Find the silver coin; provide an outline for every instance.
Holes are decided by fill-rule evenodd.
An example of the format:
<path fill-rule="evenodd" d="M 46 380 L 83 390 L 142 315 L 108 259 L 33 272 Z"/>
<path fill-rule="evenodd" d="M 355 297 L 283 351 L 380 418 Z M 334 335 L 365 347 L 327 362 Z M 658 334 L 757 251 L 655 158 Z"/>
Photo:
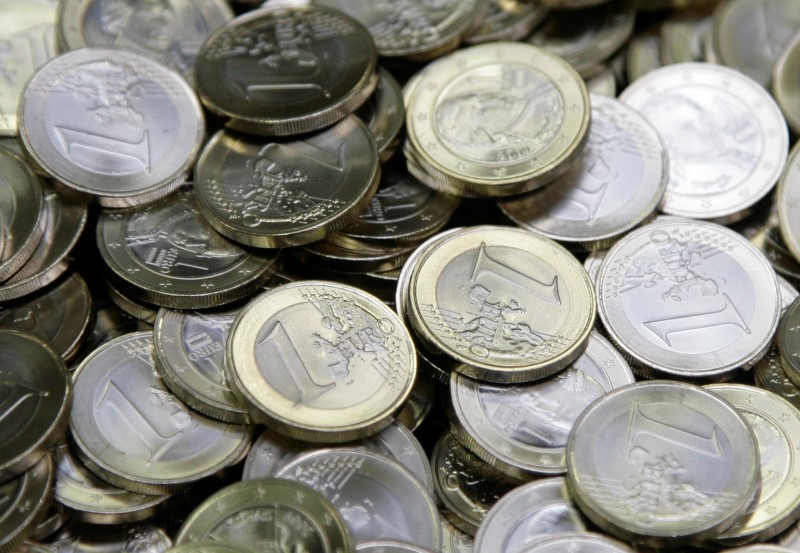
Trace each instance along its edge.
<path fill-rule="evenodd" d="M 443 541 L 442 553 L 473 553 L 473 538 L 467 534 L 463 533 L 451 524 L 443 517 L 441 517 Z"/>
<path fill-rule="evenodd" d="M 584 261 L 584 267 L 592 280 L 596 286 L 598 272 L 603 260 L 607 254 L 607 250 L 597 250 L 589 253 Z"/>
<path fill-rule="evenodd" d="M 626 50 L 626 76 L 629 83 L 632 83 L 648 73 L 665 65 L 662 58 L 662 39 L 658 28 L 652 26 L 643 32 L 637 34 L 631 38 Z"/>
<path fill-rule="evenodd" d="M 793 147 L 779 184 L 776 199 L 781 236 L 785 246 L 792 254 L 796 260 L 800 260 L 800 144 Z"/>
<path fill-rule="evenodd" d="M 52 459 L 49 455 L 45 455 L 30 468 L 20 475 L 0 485 L 0 553 L 12 553 L 18 551 L 39 517 L 46 512 L 50 500 L 55 471 Z"/>
<path fill-rule="evenodd" d="M 356 113 L 368 126 L 374 137 L 378 148 L 379 160 L 383 163 L 389 160 L 395 152 L 399 144 L 401 131 L 405 121 L 405 109 L 400 87 L 396 80 L 388 70 L 378 67 L 378 83 L 374 92 Z"/>
<path fill-rule="evenodd" d="M 294 459 L 278 471 L 276 476 L 305 483 L 329 498 L 342 515 L 355 545 L 382 540 L 392 540 L 410 544 L 431 551 L 439 551 L 441 546 L 441 529 L 438 513 L 431 497 L 420 482 L 398 463 L 380 455 L 359 450 L 329 449 L 304 454 Z"/>
<path fill-rule="evenodd" d="M 587 88 L 591 94 L 596 94 L 611 98 L 615 98 L 617 94 L 617 78 L 611 68 L 604 68 L 601 72 L 585 81 Z"/>
<path fill-rule="evenodd" d="M 747 510 L 757 491 L 760 478 L 757 447 L 753 433 L 745 418 L 729 403 L 712 393 L 694 385 L 667 381 L 654 381 L 634 384 L 608 393 L 586 410 L 574 425 L 567 448 L 567 483 L 572 497 L 583 513 L 605 531 L 630 541 L 675 546 L 714 537 L 731 525 Z"/>
<path fill-rule="evenodd" d="M 164 530 L 152 523 L 146 522 L 136 524 L 120 526 L 108 526 L 84 525 L 72 523 L 52 537 L 45 546 L 47 550 L 54 553 L 165 553 L 172 548 L 173 542 Z"/>
<path fill-rule="evenodd" d="M 184 181 L 199 150 L 204 131 L 204 119 L 199 103 L 189 85 L 175 72 L 142 55 L 122 50 L 95 48 L 85 48 L 62 55 L 45 65 L 29 81 L 19 109 L 20 136 L 25 151 L 44 172 L 71 188 L 93 196 L 100 204 L 109 207 L 122 207 L 150 202 L 171 192 Z"/>
<path fill-rule="evenodd" d="M 721 66 L 703 63 L 683 63 L 664 67 L 651 72 L 628 87 L 620 96 L 620 100 L 638 110 L 656 129 L 663 139 L 670 160 L 670 181 L 660 209 L 665 213 L 701 219 L 736 220 L 770 191 L 777 181 L 786 160 L 788 144 L 788 129 L 779 107 L 763 87 L 737 71 Z"/>
<path fill-rule="evenodd" d="M 703 61 L 705 57 L 705 44 L 706 36 L 710 31 L 714 19 L 709 8 L 701 8 L 694 10 L 676 11 L 661 24 L 661 30 L 662 44 L 661 48 L 664 65 L 696 61 Z"/>
<path fill-rule="evenodd" d="M 521 40 L 530 34 L 532 30 L 544 21 L 548 14 L 548 10 L 539 2 L 529 2 L 517 0 L 488 0 L 488 12 L 481 20 L 480 24 L 464 38 L 464 43 L 471 44 L 503 40 Z"/>
<path fill-rule="evenodd" d="M 110 300 L 125 313 L 139 320 L 148 326 L 147 330 L 151 328 L 155 321 L 159 306 L 140 301 L 130 297 L 127 293 L 131 286 L 125 287 L 107 280 L 104 283 Z"/>
<path fill-rule="evenodd" d="M 615 540 L 610 539 L 600 534 L 584 533 L 575 533 L 571 534 L 563 534 L 544 538 L 536 544 L 524 550 L 520 553 L 560 553 L 563 551 L 580 551 L 584 548 L 593 553 L 633 553 L 633 550 L 626 545 Z"/>
<path fill-rule="evenodd" d="M 733 231 L 712 223 L 668 218 L 631 232 L 611 249 L 603 261 L 598 276 L 598 312 L 611 338 L 634 362 L 634 369 L 646 375 L 658 373 L 685 378 L 713 378 L 723 376 L 737 368 L 751 366 L 765 354 L 777 327 L 781 312 L 780 293 L 776 277 L 767 259 L 748 241 Z"/>
<path fill-rule="evenodd" d="M 361 544 L 356 547 L 356 552 L 373 553 L 431 553 L 430 550 L 425 550 L 409 544 L 399 542 L 385 541 L 374 542 Z"/>

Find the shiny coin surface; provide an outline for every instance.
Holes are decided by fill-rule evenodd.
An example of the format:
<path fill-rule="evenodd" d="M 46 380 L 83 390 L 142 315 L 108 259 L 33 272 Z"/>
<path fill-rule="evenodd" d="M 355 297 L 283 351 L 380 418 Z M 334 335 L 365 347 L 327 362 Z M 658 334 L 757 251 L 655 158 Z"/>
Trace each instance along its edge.
<path fill-rule="evenodd" d="M 787 310 L 781 320 L 776 336 L 776 344 L 778 348 L 780 356 L 780 362 L 786 375 L 795 385 L 800 386 L 800 300 L 796 300 Z"/>
<path fill-rule="evenodd" d="M 379 158 L 382 163 L 388 161 L 396 151 L 405 120 L 405 109 L 401 89 L 396 80 L 389 71 L 383 68 L 378 68 L 378 84 L 373 94 L 356 113 L 368 126 L 374 137 L 378 148 Z"/>
<path fill-rule="evenodd" d="M 464 42 L 468 44 L 476 44 L 486 42 L 505 40 L 520 40 L 524 38 L 547 17 L 548 11 L 545 7 L 543 2 L 528 2 L 517 0 L 488 0 L 488 13 L 483 17 L 479 26 L 465 37 Z"/>
<path fill-rule="evenodd" d="M 407 315 L 418 336 L 431 346 L 432 351 L 439 351 L 456 360 L 458 370 L 470 376 L 495 382 L 523 382 L 551 375 L 577 358 L 585 347 L 595 316 L 594 292 L 587 273 L 574 257 L 556 243 L 524 230 L 503 227 L 479 226 L 462 229 L 436 244 L 419 262 L 409 284 Z"/>
<path fill-rule="evenodd" d="M 47 454 L 28 470 L 11 480 L 0 485 L 0 553 L 11 553 L 17 551 L 21 548 L 26 537 L 36 524 L 38 518 L 45 513 L 50 501 L 55 472 L 52 458 Z"/>
<path fill-rule="evenodd" d="M 212 112 L 229 118 L 227 125 L 234 129 L 261 135 L 286 135 L 307 132 L 331 125 L 351 113 L 367 99 L 377 84 L 377 55 L 374 44 L 367 30 L 350 17 L 339 11 L 317 6 L 299 5 L 265 10 L 257 10 L 238 17 L 212 34 L 205 42 L 198 55 L 195 73 L 195 81 L 201 101 Z"/>
<path fill-rule="evenodd" d="M 757 490 L 760 478 L 758 450 L 753 432 L 746 420 L 731 404 L 712 393 L 694 385 L 667 381 L 652 381 L 628 386 L 608 393 L 583 413 L 573 428 L 567 448 L 567 484 L 573 499 L 583 512 L 602 529 L 629 541 L 656 543 L 660 541 L 675 546 L 692 541 L 713 537 L 732 524 L 747 510 Z"/>
<path fill-rule="evenodd" d="M 717 65 L 702 63 L 687 63 L 667 66 L 648 74 L 630 86 L 620 95 L 620 99 L 637 110 L 652 124 L 662 137 L 669 156 L 670 181 L 661 206 L 662 211 L 669 214 L 702 219 L 735 220 L 770 191 L 779 178 L 787 156 L 788 134 L 785 121 L 779 107 L 763 87 L 737 71 Z"/>
<path fill-rule="evenodd" d="M 48 551 L 55 553 L 130 553 L 134 551 L 138 553 L 165 553 L 172 547 L 173 543 L 167 533 L 161 528 L 152 523 L 145 522 L 136 524 L 120 526 L 105 526 L 71 523 L 48 540 L 46 547 Z"/>
<path fill-rule="evenodd" d="M 259 247 L 270 248 L 300 245 L 319 240 L 354 221 L 377 189 L 380 170 L 375 142 L 365 124 L 353 116 L 326 130 L 299 140 L 276 141 L 219 131 L 209 142 L 198 162 L 195 174 L 195 191 L 201 211 L 213 227 L 222 234 L 241 243 Z"/>
<path fill-rule="evenodd" d="M 592 332 L 586 350 L 570 367 L 547 379 L 513 386 L 499 386 L 481 382 L 456 374 L 451 378 L 450 389 L 453 406 L 458 423 L 455 433 L 470 450 L 502 471 L 521 478 L 529 478 L 531 473 L 558 474 L 566 470 L 565 450 L 569 434 L 578 416 L 595 400 L 611 390 L 633 383 L 633 374 L 621 354 L 597 332 Z"/>
<path fill-rule="evenodd" d="M 137 493 L 160 494 L 183 489 L 190 483 L 214 474 L 223 468 L 240 460 L 250 445 L 251 433 L 247 428 L 230 425 L 207 418 L 188 409 L 163 386 L 154 369 L 152 333 L 140 332 L 126 335 L 111 341 L 96 350 L 81 363 L 74 375 L 74 398 L 70 426 L 78 454 L 96 474 L 112 484 Z"/>
<path fill-rule="evenodd" d="M 530 44 L 500 42 L 480 45 L 460 50 L 437 63 L 436 69 L 420 74 L 407 109 L 406 123 L 409 140 L 422 164 L 438 183 L 437 188 L 454 194 L 471 196 L 499 196 L 530 191 L 551 181 L 566 170 L 582 149 L 587 134 L 590 117 L 589 97 L 584 83 L 571 66 L 562 59 Z"/>
<path fill-rule="evenodd" d="M 537 480 L 518 487 L 504 496 L 489 510 L 475 538 L 474 548 L 476 553 L 520 553 L 549 535 L 586 531 L 585 522 L 570 498 L 564 478 L 556 477 Z"/>
<path fill-rule="evenodd" d="M 133 317 L 150 326 L 154 324 L 157 313 L 160 308 L 156 305 L 134 299 L 126 293 L 129 286 L 125 288 L 126 292 L 122 292 L 122 287 L 114 284 L 107 280 L 105 281 L 106 291 L 111 301 L 125 313 Z"/>
<path fill-rule="evenodd" d="M 780 228 L 780 232 L 785 248 L 789 250 L 794 257 L 794 266 L 800 258 L 800 143 L 793 148 L 785 168 L 779 185 L 776 199 Z"/>
<path fill-rule="evenodd" d="M 20 137 L 26 152 L 43 171 L 65 185 L 92 196 L 103 206 L 122 207 L 150 202 L 171 192 L 183 182 L 199 150 L 204 131 L 203 113 L 193 91 L 177 73 L 142 55 L 117 49 L 86 48 L 67 53 L 48 63 L 34 75 L 28 85 L 19 109 Z"/>
<path fill-rule="evenodd" d="M 594 553 L 633 553 L 632 549 L 619 541 L 613 540 L 600 534 L 586 533 L 571 533 L 551 536 L 544 538 L 536 544 L 523 550 L 521 553 L 560 553 L 564 551 L 580 551 L 585 550 Z"/>
<path fill-rule="evenodd" d="M 756 385 L 785 399 L 800 410 L 800 389 L 787 375 L 782 365 L 779 351 L 776 347 L 772 347 L 766 355 L 756 365 L 753 371 L 754 378 Z"/>
<path fill-rule="evenodd" d="M 276 252 L 255 252 L 225 238 L 212 229 L 200 214 L 191 189 L 185 188 L 159 202 L 123 212 L 105 211 L 100 215 L 96 229 L 96 240 L 99 251 L 110 272 L 110 278 L 121 292 L 141 301 L 173 308 L 190 309 L 214 307 L 235 301 L 256 290 L 269 278 L 276 258 Z"/>
<path fill-rule="evenodd" d="M 771 83 L 771 90 L 774 97 L 781 108 L 789 126 L 795 134 L 800 134 L 800 76 L 800 25 L 798 25 L 798 31 L 786 46 L 776 62 L 773 72 Z"/>
<path fill-rule="evenodd" d="M 227 343 L 226 368 L 233 390 L 252 406 L 251 416 L 288 435 L 310 441 L 343 442 L 371 435 L 391 423 L 391 414 L 408 398 L 416 372 L 416 359 L 411 338 L 396 315 L 377 299 L 352 287 L 324 281 L 304 281 L 284 285 L 263 294 L 248 304 L 234 321 Z"/>
<path fill-rule="evenodd" d="M 433 500 L 421 483 L 397 463 L 383 456 L 364 451 L 343 449 L 330 449 L 310 452 L 295 459 L 278 471 L 276 477 L 295 480 L 310 486 L 328 497 L 341 514 L 355 545 L 382 540 L 389 540 L 407 543 L 432 551 L 439 551 L 441 546 L 441 528 L 437 511 Z"/>
<path fill-rule="evenodd" d="M 400 268 L 414 249 L 414 245 L 395 245 L 390 242 L 382 241 L 369 242 L 350 238 L 335 232 L 322 240 L 307 245 L 300 249 L 296 249 L 292 253 L 310 266 L 348 274 L 363 274 L 373 272 L 391 271 Z M 318 278 L 324 278 L 321 273 Z"/>
<path fill-rule="evenodd" d="M 5 329 L 0 332 L 0 422 L 0 443 L 4 445 L 0 451 L 0 482 L 6 481 L 31 468 L 46 455 L 51 447 L 62 439 L 70 406 L 71 393 L 64 361 L 47 343 L 31 335 Z"/>
<path fill-rule="evenodd" d="M 598 312 L 611 338 L 634 362 L 634 369 L 646 375 L 666 374 L 674 377 L 704 379 L 722 376 L 739 367 L 749 367 L 760 359 L 768 349 L 781 315 L 780 291 L 773 271 L 768 262 L 752 244 L 733 231 L 712 223 L 682 219 L 666 219 L 630 233 L 612 248 L 603 261 L 598 276 Z"/>
<path fill-rule="evenodd" d="M 656 209 L 666 189 L 669 176 L 668 161 L 659 136 L 649 123 L 633 109 L 613 99 L 592 94 L 592 122 L 587 142 L 580 157 L 567 171 L 542 191 L 499 201 L 499 206 L 508 217 L 522 227 L 556 240 L 593 249 L 609 247 L 615 239 L 648 218 Z"/>
<path fill-rule="evenodd" d="M 326 497 L 311 486 L 288 480 L 271 478 L 242 482 L 230 485 L 212 495 L 193 511 L 182 525 L 176 537 L 176 545 L 183 545 L 198 541 L 216 541 L 229 542 L 247 547 L 251 551 L 288 550 L 331 553 L 352 551 L 351 538 L 348 534 L 343 517 Z"/>
<path fill-rule="evenodd" d="M 8 279 L 21 269 L 33 254 L 42 237 L 47 222 L 43 219 L 46 215 L 40 179 L 31 171 L 21 157 L 6 149 L 0 149 L 0 222 L 0 282 Z"/>

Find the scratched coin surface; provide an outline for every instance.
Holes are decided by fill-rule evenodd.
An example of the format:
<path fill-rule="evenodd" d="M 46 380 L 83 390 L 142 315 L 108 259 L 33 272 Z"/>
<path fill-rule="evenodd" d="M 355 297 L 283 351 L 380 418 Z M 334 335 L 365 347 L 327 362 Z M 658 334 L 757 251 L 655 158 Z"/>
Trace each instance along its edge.
<path fill-rule="evenodd" d="M 630 233 L 610 250 L 600 266 L 597 285 L 599 314 L 611 338 L 631 359 L 634 369 L 646 375 L 659 374 L 685 378 L 706 379 L 722 376 L 737 368 L 751 366 L 765 354 L 777 327 L 781 312 L 780 291 L 774 272 L 768 261 L 750 242 L 731 230 L 708 222 L 677 219 L 665 219 Z"/>
<path fill-rule="evenodd" d="M 723 66 L 704 63 L 684 63 L 667 66 L 651 72 L 628 87 L 620 96 L 620 100 L 639 111 L 659 132 L 669 155 L 670 179 L 661 207 L 664 213 L 702 219 L 738 219 L 755 203 L 769 193 L 779 178 L 786 159 L 788 146 L 788 131 L 780 108 L 764 88 L 738 71 Z"/>
<path fill-rule="evenodd" d="M 38 167 L 50 176 L 73 189 L 92 195 L 100 204 L 109 207 L 122 207 L 150 202 L 171 192 L 184 181 L 199 150 L 204 131 L 203 113 L 193 91 L 177 73 L 142 55 L 118 49 L 85 48 L 63 54 L 42 67 L 29 82 L 19 108 L 20 137 L 24 149 Z"/>
<path fill-rule="evenodd" d="M 743 514 L 752 502 L 760 479 L 758 448 L 749 423 L 731 404 L 709 391 L 690 384 L 666 381 L 640 382 L 609 392 L 583 413 L 574 426 L 567 447 L 567 483 L 570 494 L 583 513 L 603 530 L 629 541 L 655 543 L 661 542 L 676 546 L 692 541 L 715 537 Z"/>
<path fill-rule="evenodd" d="M 792 253 L 795 259 L 800 259 L 800 145 L 796 145 L 791 152 L 779 184 L 776 199 L 779 221 L 780 234 L 783 239 L 784 247 Z"/>
<path fill-rule="evenodd" d="M 393 413 L 408 398 L 416 373 L 416 359 L 411 339 L 397 315 L 376 298 L 350 286 L 324 281 L 302 281 L 281 286 L 258 296 L 244 308 L 234 322 L 227 342 L 226 369 L 234 391 L 252 407 L 250 416 L 285 434 L 310 441 L 343 442 L 368 436 L 387 426 Z"/>
<path fill-rule="evenodd" d="M 248 428 L 215 421 L 190 410 L 166 389 L 155 371 L 152 332 L 138 332 L 125 335 L 109 342 L 97 349 L 82 362 L 73 376 L 74 392 L 70 426 L 77 453 L 96 475 L 116 486 L 138 493 L 161 494 L 184 489 L 187 485 L 239 461 L 250 446 L 251 432 Z"/>
<path fill-rule="evenodd" d="M 11 480 L 0 485 L 0 553 L 11 553 L 21 550 L 24 540 L 48 507 L 55 472 L 52 458 L 47 454 L 28 470 Z"/>
<path fill-rule="evenodd" d="M 22 158 L 9 150 L 0 148 L 0 282 L 8 279 L 18 272 L 31 257 L 40 241 L 44 232 L 46 221 L 41 181 L 28 167 Z"/>
<path fill-rule="evenodd" d="M 524 382 L 551 375 L 575 360 L 585 348 L 595 317 L 595 300 L 593 286 L 586 272 L 574 256 L 553 241 L 521 229 L 489 226 L 465 227 L 433 246 L 419 261 L 408 285 L 407 316 L 418 337 L 433 351 L 441 352 L 456 360 L 458 370 L 470 376 L 495 382 Z"/>

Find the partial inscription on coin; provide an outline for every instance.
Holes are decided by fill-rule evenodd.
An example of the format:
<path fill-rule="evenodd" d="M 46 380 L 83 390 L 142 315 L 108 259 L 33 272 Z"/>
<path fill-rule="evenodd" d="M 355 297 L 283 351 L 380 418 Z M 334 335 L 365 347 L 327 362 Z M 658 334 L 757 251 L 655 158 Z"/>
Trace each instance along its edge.
<path fill-rule="evenodd" d="M 75 397 L 70 424 L 78 454 L 97 475 L 115 485 L 134 492 L 156 494 L 183 489 L 188 484 L 210 475 L 240 460 L 250 444 L 251 433 L 247 428 L 230 425 L 212 420 L 190 410 L 168 392 L 154 370 L 152 333 L 140 332 L 126 335 L 111 341 L 96 350 L 81 363 L 73 377 Z"/>
<path fill-rule="evenodd" d="M 48 506 L 55 474 L 54 464 L 50 456 L 46 455 L 28 470 L 15 478 L 0 485 L 0 553 L 12 553 L 20 550 L 26 537 L 41 515 L 45 513 Z"/>
<path fill-rule="evenodd" d="M 503 40 L 520 40 L 528 36 L 533 29 L 545 20 L 549 12 L 544 6 L 544 2 L 529 2 L 522 0 L 488 0 L 488 13 L 482 18 L 479 26 L 465 37 L 464 43 L 473 44 Z"/>
<path fill-rule="evenodd" d="M 44 231 L 46 222 L 43 218 L 46 214 L 40 180 L 28 167 L 21 157 L 6 149 L 0 149 L 0 282 L 5 281 L 16 273 L 29 260 L 40 241 Z"/>
<path fill-rule="evenodd" d="M 772 77 L 771 92 L 781 108 L 789 126 L 795 134 L 800 133 L 800 24 L 798 24 L 797 32 L 787 45 L 775 64 Z M 766 1 L 764 5 L 766 10 Z"/>
<path fill-rule="evenodd" d="M 631 85 L 621 94 L 620 99 L 642 113 L 661 135 L 669 155 L 670 181 L 661 208 L 665 213 L 701 219 L 737 219 L 770 191 L 779 178 L 787 155 L 788 133 L 785 121 L 779 107 L 764 88 L 739 72 L 722 66 L 703 63 L 686 63 L 667 66 L 651 72 Z"/>
<path fill-rule="evenodd" d="M 788 401 L 797 408 L 800 409 L 800 390 L 788 376 L 782 365 L 779 351 L 777 347 L 772 347 L 766 355 L 755 366 L 753 373 L 756 385 L 782 397 Z"/>
<path fill-rule="evenodd" d="M 629 541 L 654 543 L 662 542 L 675 546 L 691 541 L 714 537 L 732 524 L 747 510 L 757 490 L 760 477 L 757 447 L 754 434 L 745 418 L 729 403 L 713 393 L 691 384 L 663 381 L 639 383 L 609 392 L 583 413 L 574 426 L 567 448 L 567 481 L 571 496 L 585 514 L 602 529 Z"/>
<path fill-rule="evenodd" d="M 793 148 L 785 167 L 778 189 L 776 199 L 780 228 L 780 234 L 786 247 L 793 255 L 796 260 L 800 259 L 800 143 Z"/>
<path fill-rule="evenodd" d="M 164 530 L 154 524 L 147 522 L 121 526 L 105 526 L 86 524 L 79 524 L 73 522 L 49 539 L 46 547 L 48 551 L 56 553 L 165 553 L 172 547 L 173 542 Z"/>
<path fill-rule="evenodd" d="M 170 193 L 183 182 L 199 150 L 204 131 L 204 119 L 198 102 L 190 86 L 175 72 L 139 54 L 116 49 L 86 48 L 59 56 L 36 73 L 29 82 L 19 109 L 20 137 L 26 152 L 42 170 L 65 185 L 93 196 L 102 206 L 121 207 L 149 202 Z"/>
<path fill-rule="evenodd" d="M 632 232 L 615 245 L 603 260 L 598 276 L 598 311 L 607 331 L 618 346 L 635 361 L 634 369 L 648 375 L 658 373 L 687 378 L 711 378 L 720 376 L 740 367 L 749 367 L 760 359 L 768 349 L 781 315 L 780 291 L 774 272 L 766 259 L 753 245 L 738 234 L 724 227 L 707 222 L 676 219 L 665 219 Z"/>

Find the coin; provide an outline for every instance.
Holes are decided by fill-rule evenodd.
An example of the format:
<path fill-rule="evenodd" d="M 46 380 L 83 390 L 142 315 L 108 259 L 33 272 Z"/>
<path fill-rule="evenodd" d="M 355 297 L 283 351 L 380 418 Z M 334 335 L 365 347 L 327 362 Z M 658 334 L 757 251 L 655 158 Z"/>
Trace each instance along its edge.
<path fill-rule="evenodd" d="M 54 467 L 52 459 L 49 455 L 45 455 L 26 471 L 12 479 L 0 485 L 0 553 L 12 553 L 19 550 L 35 522 L 38 516 L 46 512 L 54 478 Z"/>
<path fill-rule="evenodd" d="M 797 76 L 800 71 L 800 31 L 794 36 L 783 49 L 775 64 L 771 79 L 771 93 L 781 108 L 791 130 L 796 134 L 800 133 L 800 81 Z"/>
<path fill-rule="evenodd" d="M 632 83 L 648 73 L 665 65 L 662 56 L 662 40 L 660 32 L 657 27 L 651 27 L 641 33 L 637 34 L 632 37 L 627 48 L 626 71 L 626 75 L 629 83 Z"/>
<path fill-rule="evenodd" d="M 706 36 L 710 31 L 714 19 L 710 7 L 703 9 L 678 11 L 665 20 L 661 26 L 662 48 L 662 58 L 665 65 L 685 62 L 700 61 L 705 60 L 705 42 Z"/>
<path fill-rule="evenodd" d="M 716 536 L 734 523 L 749 507 L 757 490 L 760 477 L 757 448 L 753 432 L 743 415 L 719 396 L 694 385 L 667 381 L 652 381 L 627 386 L 608 393 L 585 410 L 573 427 L 567 447 L 567 483 L 572 497 L 583 513 L 603 530 L 627 540 L 652 544 L 660 542 L 675 546 Z"/>
<path fill-rule="evenodd" d="M 95 474 L 113 485 L 138 493 L 161 494 L 185 489 L 189 483 L 214 474 L 241 459 L 250 445 L 251 431 L 246 427 L 235 426 L 212 420 L 189 410 L 166 389 L 154 370 L 153 332 L 139 332 L 126 335 L 106 343 L 91 354 L 80 364 L 73 377 L 75 398 L 72 408 L 70 427 L 79 457 Z"/>
<path fill-rule="evenodd" d="M 778 546 L 765 544 L 754 545 L 732 549 L 728 549 L 729 552 L 734 553 L 791 553 L 795 550 Z"/>
<path fill-rule="evenodd" d="M 252 550 L 245 546 L 236 544 L 231 542 L 209 541 L 197 541 L 188 543 L 170 549 L 170 553 L 247 553 Z"/>
<path fill-rule="evenodd" d="M 356 113 L 368 126 L 374 137 L 377 144 L 380 162 L 385 164 L 394 154 L 400 141 L 400 136 L 405 120 L 405 110 L 400 86 L 390 72 L 384 68 L 378 67 L 378 83 L 374 92 L 360 108 Z"/>
<path fill-rule="evenodd" d="M 504 41 L 523 40 L 535 28 L 545 20 L 548 14 L 543 2 L 528 2 L 517 0 L 488 0 L 488 12 L 481 20 L 477 28 L 467 35 L 463 41 L 467 44 L 475 44 L 494 41 Z"/>
<path fill-rule="evenodd" d="M 46 224 L 43 198 L 40 179 L 30 170 L 21 157 L 3 148 L 0 152 L 0 222 L 0 282 L 7 280 L 20 270 L 33 254 L 42 237 Z"/>
<path fill-rule="evenodd" d="M 377 188 L 380 172 L 375 142 L 365 124 L 353 116 L 326 130 L 299 140 L 274 141 L 221 131 L 210 140 L 198 161 L 195 173 L 195 192 L 201 212 L 218 232 L 240 243 L 267 248 L 302 245 L 319 240 L 352 222 L 364 209 Z"/>
<path fill-rule="evenodd" d="M 606 255 L 608 250 L 596 250 L 589 253 L 584 261 L 584 267 L 592 280 L 596 285 L 598 272 L 603 260 Z"/>
<path fill-rule="evenodd" d="M 323 269 L 352 274 L 363 274 L 373 272 L 390 271 L 400 268 L 414 249 L 414 245 L 393 245 L 389 243 L 369 243 L 335 233 L 320 241 L 314 242 L 292 252 L 297 257 L 309 265 Z"/>
<path fill-rule="evenodd" d="M 617 80 L 613 71 L 607 68 L 595 76 L 585 80 L 588 91 L 592 94 L 597 94 L 609 97 L 610 98 L 615 98 L 617 94 Z"/>
<path fill-rule="evenodd" d="M 796 145 L 792 150 L 783 172 L 776 196 L 776 201 L 779 220 L 780 235 L 783 239 L 784 245 L 792 254 L 797 261 L 800 257 L 800 145 Z"/>
<path fill-rule="evenodd" d="M 753 372 L 754 378 L 756 385 L 764 389 L 780 396 L 788 401 L 800 410 L 800 390 L 788 377 L 782 365 L 779 350 L 773 346 L 765 356 L 756 365 Z"/>
<path fill-rule="evenodd" d="M 442 553 L 473 553 L 473 538 L 457 529 L 443 517 L 441 517 L 443 541 Z"/>
<path fill-rule="evenodd" d="M 762 86 L 735 70 L 707 63 L 686 63 L 667 66 L 651 72 L 628 87 L 620 96 L 620 100 L 637 110 L 659 131 L 668 152 L 670 164 L 670 181 L 660 209 L 666 214 L 731 222 L 746 216 L 748 210 L 769 192 L 777 181 L 786 160 L 788 137 L 785 121 L 776 103 Z"/>
<path fill-rule="evenodd" d="M 122 285 L 118 288 L 116 284 L 106 280 L 105 283 L 106 291 L 111 301 L 125 313 L 146 324 L 150 327 L 154 324 L 157 313 L 160 308 L 156 305 L 142 302 L 130 297 L 127 292 L 130 286 L 125 287 L 125 292 L 121 291 Z"/>
<path fill-rule="evenodd" d="M 195 82 L 201 102 L 213 113 L 228 118 L 226 125 L 230 128 L 259 135 L 292 135 L 316 130 L 336 123 L 358 108 L 375 89 L 378 79 L 376 73 L 377 55 L 373 41 L 367 30 L 345 13 L 314 5 L 295 5 L 251 12 L 238 17 L 211 34 L 198 53 L 195 71 Z"/>
<path fill-rule="evenodd" d="M 769 347 L 781 314 L 780 293 L 774 272 L 766 259 L 752 244 L 733 231 L 712 223 L 682 219 L 666 219 L 633 231 L 611 248 L 599 270 L 597 286 L 599 315 L 612 340 L 631 359 L 634 370 L 644 375 L 658 374 L 691 379 L 721 378 L 739 367 L 749 368 L 762 357 Z"/>
<path fill-rule="evenodd" d="M 571 549 L 580 551 L 580 548 L 587 547 L 594 553 L 633 553 L 633 550 L 623 543 L 608 538 L 600 534 L 588 533 L 573 533 L 556 535 L 544 538 L 536 544 L 524 550 L 522 553 L 558 553 Z"/>
<path fill-rule="evenodd" d="M 412 545 L 400 542 L 386 541 L 378 541 L 369 543 L 361 544 L 356 547 L 356 552 L 392 553 L 429 553 L 428 550 L 421 549 Z"/>
<path fill-rule="evenodd" d="M 348 534 L 343 518 L 328 499 L 310 486 L 293 481 L 270 478 L 236 483 L 228 486 L 210 496 L 194 510 L 182 525 L 174 542 L 179 546 L 193 542 L 210 540 L 228 542 L 244 546 L 251 551 L 262 551 L 281 547 L 325 553 L 334 553 L 352 551 L 351 538 Z"/>
<path fill-rule="evenodd" d="M 785 312 L 780 322 L 775 340 L 780 356 L 780 362 L 786 375 L 796 386 L 800 386 L 800 300 L 796 300 L 792 304 Z"/>
<path fill-rule="evenodd" d="M 341 442 L 362 438 L 378 431 L 390 424 L 392 413 L 408 398 L 416 372 L 416 362 L 411 338 L 396 315 L 377 299 L 349 286 L 323 281 L 303 281 L 284 285 L 264 293 L 253 300 L 239 313 L 231 328 L 226 351 L 226 368 L 232 389 L 251 406 L 251 417 L 282 433 L 308 441 Z"/>
<path fill-rule="evenodd" d="M 785 312 L 788 308 L 800 294 L 793 284 L 792 284 L 785 278 L 779 274 L 776 274 L 779 283 L 782 309 Z"/>
<path fill-rule="evenodd" d="M 121 526 L 103 526 L 84 524 L 77 524 L 73 522 L 49 540 L 45 548 L 51 553 L 129 553 L 133 551 L 140 553 L 166 553 L 174 543 L 163 529 L 150 522 L 146 522 Z"/>

